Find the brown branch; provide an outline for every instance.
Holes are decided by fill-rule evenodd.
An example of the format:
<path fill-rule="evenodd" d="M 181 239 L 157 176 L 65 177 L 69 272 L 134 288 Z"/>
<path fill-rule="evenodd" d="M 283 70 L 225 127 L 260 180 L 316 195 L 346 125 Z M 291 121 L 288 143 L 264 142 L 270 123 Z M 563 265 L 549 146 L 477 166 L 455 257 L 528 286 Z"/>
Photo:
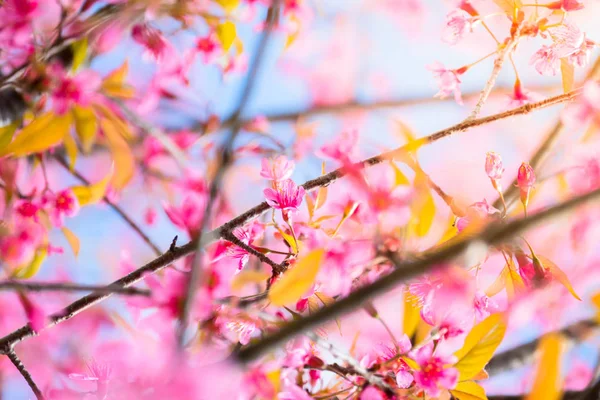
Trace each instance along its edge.
<path fill-rule="evenodd" d="M 273 271 L 279 274 L 285 269 L 279 264 L 276 263 L 263 253 L 260 252 L 251 246 L 247 245 L 235 236 L 232 232 L 228 231 L 223 233 L 222 238 L 245 250 L 256 257 L 262 262 L 267 264 L 272 267 Z"/>
<path fill-rule="evenodd" d="M 241 119 L 255 86 L 258 74 L 264 60 L 264 55 L 270 39 L 272 31 L 279 18 L 279 8 L 280 0 L 274 0 L 272 4 L 268 9 L 264 29 L 262 33 L 249 69 L 245 84 L 240 97 L 237 108 L 232 117 L 232 127 L 221 150 L 216 170 L 209 189 L 209 195 L 198 232 L 198 236 L 193 242 L 196 252 L 192 264 L 188 282 L 180 313 L 177 330 L 178 344 L 182 349 L 185 342 L 185 330 L 188 324 L 189 317 L 197 289 L 201 282 L 203 256 L 202 251 L 204 246 L 202 240 L 211 220 L 213 206 L 217 199 L 218 193 L 226 172 L 233 160 L 232 151 L 234 142 L 242 127 Z"/>
<path fill-rule="evenodd" d="M 162 253 L 160 249 L 143 231 L 138 224 L 129 217 L 122 208 L 105 196 L 103 199 L 141 238 L 153 250 L 156 255 L 160 255 Z M 55 158 L 59 164 L 72 174 L 73 176 L 86 185 L 90 185 L 90 181 L 88 180 L 76 170 L 70 168 L 66 160 L 61 156 L 55 154 Z"/>
<path fill-rule="evenodd" d="M 564 127 L 560 119 L 548 133 L 531 158 L 529 163 L 536 171 L 546 159 L 550 151 L 555 145 Z M 516 176 L 513 181 L 504 192 L 503 196 L 508 206 L 516 200 L 519 190 L 517 184 Z M 584 82 L 593 79 L 598 79 L 598 75 L 600 74 L 600 56 L 599 56 L 585 78 Z M 500 197 L 494 202 L 493 206 L 499 209 L 502 205 L 502 201 Z"/>
<path fill-rule="evenodd" d="M 403 262 L 395 260 L 396 254 L 391 257 L 396 268 L 390 273 L 369 284 L 359 288 L 346 297 L 303 318 L 294 320 L 284 326 L 278 331 L 265 337 L 259 341 L 248 345 L 237 353 L 236 358 L 241 361 L 246 362 L 256 358 L 273 346 L 277 345 L 299 333 L 317 326 L 348 312 L 352 311 L 368 300 L 393 288 L 398 284 L 428 271 L 445 261 L 452 259 L 460 255 L 473 243 L 483 243 L 489 246 L 498 244 L 511 238 L 516 234 L 548 218 L 569 210 L 575 207 L 600 196 L 600 188 L 584 195 L 578 196 L 530 216 L 514 220 L 506 224 L 500 222 L 492 223 L 478 235 L 468 238 L 464 238 L 449 246 L 442 245 L 439 249 L 424 253 L 419 260 Z"/>
<path fill-rule="evenodd" d="M 9 348 L 4 354 L 8 357 L 13 364 L 21 374 L 26 381 L 38 400 L 43 400 L 44 398 L 43 394 L 37 386 L 28 370 L 25 367 L 12 348 Z"/>
<path fill-rule="evenodd" d="M 541 102 L 530 104 L 501 113 L 467 122 L 463 122 L 452 127 L 440 131 L 421 139 L 425 143 L 431 143 L 451 135 L 456 132 L 464 131 L 472 127 L 482 125 L 513 116 L 525 114 L 534 110 L 571 100 L 577 96 L 578 92 L 572 92 L 549 98 Z M 145 275 L 158 272 L 174 261 L 192 253 L 198 246 L 192 241 L 180 247 L 173 247 L 166 253 L 149 262 L 136 270 L 114 282 L 112 285 L 123 287 L 128 287 L 142 280 Z M 263 202 L 236 217 L 212 231 L 205 233 L 202 237 L 201 248 L 221 238 L 225 232 L 229 232 L 266 212 L 269 208 L 267 203 Z M 46 328 L 56 325 L 72 318 L 86 309 L 110 297 L 113 293 L 92 293 L 72 303 L 62 310 L 53 315 L 50 323 Z M 35 335 L 30 326 L 26 325 L 0 338 L 0 348 L 9 345 L 13 345 Z M 305 182 L 302 186 L 307 190 L 312 190 L 322 186 L 326 186 L 345 175 L 344 170 L 338 169 L 318 178 Z M 356 166 L 364 168 L 378 164 L 390 158 L 397 157 L 407 153 L 409 148 L 405 146 L 397 149 L 363 161 Z"/>
<path fill-rule="evenodd" d="M 22 290 L 34 292 L 59 291 L 67 292 L 78 291 L 88 291 L 112 293 L 123 295 L 135 295 L 148 296 L 152 293 L 148 290 L 133 288 L 127 288 L 116 286 L 111 286 L 76 284 L 68 282 L 55 283 L 51 282 L 46 283 L 42 282 L 30 282 L 8 281 L 0 281 L 0 290 Z"/>
<path fill-rule="evenodd" d="M 532 360 L 534 354 L 537 350 L 540 338 L 531 341 L 502 352 L 495 355 L 486 366 L 486 370 L 490 375 L 494 375 L 520 367 Z M 559 334 L 569 340 L 575 342 L 579 342 L 585 339 L 598 329 L 598 322 L 593 319 L 579 321 L 564 327 L 557 331 L 550 332 L 549 334 Z"/>

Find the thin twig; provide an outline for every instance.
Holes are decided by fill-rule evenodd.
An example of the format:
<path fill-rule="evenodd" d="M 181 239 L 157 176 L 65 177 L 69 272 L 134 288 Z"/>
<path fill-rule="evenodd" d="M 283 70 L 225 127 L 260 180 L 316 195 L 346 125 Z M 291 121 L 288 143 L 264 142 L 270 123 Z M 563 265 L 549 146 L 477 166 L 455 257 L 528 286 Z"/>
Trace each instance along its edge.
<path fill-rule="evenodd" d="M 28 370 L 27 370 L 22 362 L 18 357 L 14 351 L 15 350 L 11 348 L 5 352 L 6 355 L 21 374 L 26 381 L 38 400 L 43 400 L 44 398 L 43 394 L 37 386 Z"/>
<path fill-rule="evenodd" d="M 560 119 L 548 133 L 531 158 L 529 163 L 534 170 L 537 170 L 547 158 L 551 150 L 556 143 L 564 127 Z M 508 207 L 517 200 L 518 189 L 516 176 L 512 183 L 505 189 L 503 196 Z M 600 72 L 600 57 L 599 55 L 594 64 L 587 74 L 584 83 L 589 80 L 593 79 L 597 79 Z M 502 205 L 502 199 L 500 198 L 494 202 L 493 206 L 499 209 Z"/>
<path fill-rule="evenodd" d="M 103 199 L 131 228 L 137 233 L 148 246 L 152 248 L 152 249 L 156 255 L 160 255 L 162 253 L 160 249 L 143 231 L 138 224 L 133 221 L 124 211 L 122 208 L 113 202 L 105 196 Z M 90 185 L 90 181 L 88 180 L 76 170 L 70 168 L 66 160 L 62 156 L 56 155 L 55 158 L 59 164 L 72 174 L 73 176 L 81 182 L 87 185 Z"/>
<path fill-rule="evenodd" d="M 267 264 L 272 267 L 273 271 L 277 273 L 283 272 L 282 266 L 273 261 L 269 257 L 243 242 L 239 239 L 231 232 L 224 232 L 222 238 L 243 249 L 249 253 L 255 256 L 262 262 Z"/>
<path fill-rule="evenodd" d="M 571 100 L 577 96 L 578 92 L 571 92 L 566 94 L 552 97 L 540 102 L 527 105 L 494 115 L 462 123 L 432 134 L 422 140 L 426 143 L 432 143 L 438 140 L 473 127 L 482 125 L 513 116 L 525 114 L 532 111 Z M 142 280 L 146 274 L 155 273 L 162 270 L 171 263 L 195 251 L 197 247 L 193 240 L 182 246 L 173 248 L 166 253 L 149 262 L 136 270 L 114 282 L 113 286 L 128 287 Z M 221 238 L 224 232 L 229 232 L 235 228 L 240 226 L 261 215 L 270 208 L 267 203 L 263 202 L 232 219 L 219 227 L 203 235 L 201 243 L 203 247 Z M 95 293 L 82 297 L 51 317 L 51 322 L 46 328 L 53 326 L 68 320 L 90 307 L 110 297 L 113 293 Z M 26 325 L 0 338 L 0 347 L 14 344 L 36 335 L 28 325 Z M 308 190 L 313 190 L 321 186 L 326 186 L 345 175 L 343 169 L 338 169 L 318 178 L 305 182 L 303 187 Z M 363 168 L 378 164 L 396 155 L 396 157 L 407 152 L 409 148 L 405 146 L 392 151 L 364 160 L 357 165 Z"/>
<path fill-rule="evenodd" d="M 111 286 L 76 284 L 68 282 L 62 282 L 58 283 L 52 282 L 30 282 L 8 281 L 0 281 L 0 290 L 22 290 L 35 292 L 58 291 L 68 292 L 77 291 L 89 291 L 113 293 L 123 295 L 135 295 L 148 296 L 152 293 L 148 290 L 135 288 L 127 288 L 116 286 Z"/>
<path fill-rule="evenodd" d="M 236 356 L 238 360 L 246 362 L 256 358 L 272 347 L 305 330 L 315 327 L 348 312 L 352 311 L 368 300 L 393 288 L 398 284 L 430 270 L 442 262 L 460 256 L 472 243 L 482 243 L 489 246 L 498 244 L 512 237 L 516 234 L 548 218 L 569 210 L 575 207 L 600 196 L 600 189 L 578 196 L 530 216 L 514 220 L 506 224 L 499 222 L 491 224 L 477 236 L 462 239 L 449 246 L 442 246 L 436 250 L 424 253 L 420 259 L 412 261 L 403 262 L 396 260 L 394 254 L 391 259 L 395 265 L 394 271 L 365 286 L 359 288 L 346 297 L 303 318 L 294 320 L 284 326 L 278 331 L 265 337 L 261 340 L 249 345 L 240 351 Z"/>
<path fill-rule="evenodd" d="M 232 161 L 233 144 L 242 127 L 241 119 L 253 91 L 259 71 L 264 60 L 264 55 L 273 29 L 278 20 L 279 8 L 279 0 L 275 0 L 267 11 L 266 23 L 258 44 L 256 52 L 250 65 L 248 74 L 238 104 L 237 108 L 232 117 L 232 127 L 221 150 L 219 161 L 209 189 L 208 199 L 198 233 L 198 237 L 193 241 L 196 252 L 192 264 L 189 278 L 181 309 L 177 332 L 179 348 L 183 348 L 185 341 L 185 330 L 188 324 L 189 317 L 197 289 L 201 282 L 202 270 L 202 253 L 204 232 L 209 226 L 213 209 L 222 181 L 227 170 Z"/>
<path fill-rule="evenodd" d="M 468 120 L 475 119 L 479 114 L 483 105 L 487 100 L 495 84 L 497 78 L 502 69 L 502 67 L 506 57 L 518 42 L 518 32 L 514 37 L 510 38 L 507 43 L 504 43 L 502 48 L 499 52 L 494 62 L 494 66 L 490 77 L 486 83 L 473 110 L 467 119 Z"/>

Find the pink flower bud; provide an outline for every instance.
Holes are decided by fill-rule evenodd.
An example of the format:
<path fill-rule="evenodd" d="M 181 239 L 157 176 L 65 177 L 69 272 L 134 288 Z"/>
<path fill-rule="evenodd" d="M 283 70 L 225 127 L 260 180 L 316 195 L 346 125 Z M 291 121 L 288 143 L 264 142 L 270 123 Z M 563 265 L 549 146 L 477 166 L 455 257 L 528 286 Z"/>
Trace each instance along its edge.
<path fill-rule="evenodd" d="M 501 179 L 504 170 L 501 156 L 494 152 L 489 152 L 486 154 L 485 169 L 488 176 L 491 180 L 497 180 Z"/>
<path fill-rule="evenodd" d="M 535 183 L 536 179 L 534 171 L 532 167 L 527 163 L 523 162 L 519 168 L 517 177 L 518 187 L 522 190 L 527 190 L 531 188 Z"/>

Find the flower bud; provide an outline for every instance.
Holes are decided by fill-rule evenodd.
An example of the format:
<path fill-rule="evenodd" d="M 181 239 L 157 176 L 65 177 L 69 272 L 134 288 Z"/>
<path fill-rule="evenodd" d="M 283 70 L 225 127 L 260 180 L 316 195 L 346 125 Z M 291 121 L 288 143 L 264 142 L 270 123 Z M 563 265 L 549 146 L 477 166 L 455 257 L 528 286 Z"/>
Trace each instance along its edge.
<path fill-rule="evenodd" d="M 520 198 L 523 205 L 526 213 L 529 199 L 530 190 L 535 183 L 536 179 L 535 174 L 532 167 L 527 163 L 522 163 L 518 170 L 517 181 L 517 185 L 520 190 Z"/>
<path fill-rule="evenodd" d="M 494 152 L 489 152 L 486 154 L 485 169 L 488 176 L 491 180 L 497 180 L 501 179 L 504 170 L 501 156 Z"/>

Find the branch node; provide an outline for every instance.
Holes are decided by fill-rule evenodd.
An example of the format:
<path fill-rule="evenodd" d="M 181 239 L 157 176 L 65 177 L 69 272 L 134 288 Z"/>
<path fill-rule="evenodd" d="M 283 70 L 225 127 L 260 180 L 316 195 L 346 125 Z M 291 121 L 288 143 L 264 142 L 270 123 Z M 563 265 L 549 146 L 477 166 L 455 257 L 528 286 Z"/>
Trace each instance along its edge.
<path fill-rule="evenodd" d="M 176 235 L 173 239 L 169 247 L 169 252 L 174 252 L 176 249 L 178 237 L 178 235 Z"/>

